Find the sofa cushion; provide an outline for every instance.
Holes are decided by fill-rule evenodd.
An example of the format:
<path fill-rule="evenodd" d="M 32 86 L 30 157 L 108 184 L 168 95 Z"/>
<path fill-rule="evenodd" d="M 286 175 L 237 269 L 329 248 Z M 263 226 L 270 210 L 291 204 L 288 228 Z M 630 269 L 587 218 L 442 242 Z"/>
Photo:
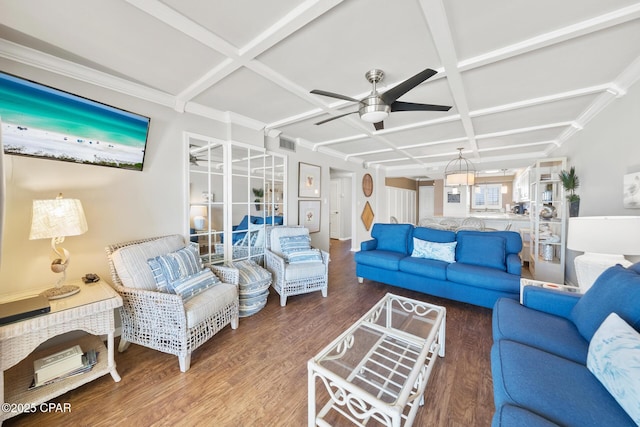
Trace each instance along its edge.
<path fill-rule="evenodd" d="M 372 266 L 387 270 L 395 271 L 399 270 L 399 263 L 407 255 L 396 252 L 376 250 L 370 251 L 360 251 L 355 254 L 354 257 L 355 262 L 360 264 Z"/>
<path fill-rule="evenodd" d="M 511 231 L 489 231 L 467 230 L 461 230 L 456 233 L 459 238 L 459 236 L 468 235 L 493 236 L 502 237 L 505 239 L 505 249 L 507 254 L 515 254 L 519 253 L 522 249 L 522 240 L 521 236 L 519 232 Z"/>
<path fill-rule="evenodd" d="M 589 343 L 582 337 L 573 323 L 568 319 L 549 314 L 520 305 L 515 299 L 501 298 L 496 302 L 492 315 L 493 340 L 507 339 L 531 346 L 557 355 L 582 364 L 586 364 Z"/>
<path fill-rule="evenodd" d="M 434 279 L 443 280 L 443 281 L 447 279 L 446 274 L 448 262 L 438 260 L 412 257 L 405 257 L 399 261 L 399 270 L 407 273 Z"/>
<path fill-rule="evenodd" d="M 608 426 L 634 426 L 634 422 L 585 366 L 523 344 L 507 340 L 499 340 L 494 343 L 491 352 L 491 363 L 493 376 L 494 398 L 497 407 L 506 404 L 519 406 L 537 414 L 541 414 L 554 423 L 565 426 L 595 427 Z"/>
<path fill-rule="evenodd" d="M 222 311 L 224 307 L 232 304 L 238 300 L 238 293 L 237 286 L 222 282 L 209 288 L 184 302 L 184 306 L 186 314 L 187 327 L 192 328 L 200 324 L 206 319 L 210 317 L 214 314 Z"/>
<path fill-rule="evenodd" d="M 520 427 L 524 426 L 529 427 L 556 427 L 558 425 L 546 419 L 523 408 L 507 404 L 497 408 L 492 421 L 492 427 Z"/>
<path fill-rule="evenodd" d="M 254 217 L 257 219 L 252 223 L 256 224 L 279 225 L 283 225 L 283 216 L 267 216 L 266 218 L 260 217 Z"/>
<path fill-rule="evenodd" d="M 377 240 L 377 244 L 376 249 L 386 251 L 399 252 L 397 253 L 408 254 L 408 241 L 413 228 L 412 224 L 391 224 L 375 223 L 372 229 L 371 236 Z"/>
<path fill-rule="evenodd" d="M 606 270 L 598 277 L 593 285 L 576 304 L 571 313 L 571 318 L 584 338 L 589 342 L 594 333 L 610 313 L 615 312 L 635 329 L 640 331 L 640 274 L 625 268 L 620 265 L 616 265 Z"/>
<path fill-rule="evenodd" d="M 506 266 L 505 261 L 506 257 L 505 246 L 505 238 L 500 236 L 495 236 L 488 233 L 469 234 L 460 232 L 457 237 L 456 260 L 462 263 L 493 268 L 506 271 Z"/>
<path fill-rule="evenodd" d="M 587 367 L 591 371 L 635 422 L 640 426 L 640 334 L 630 326 L 615 313 L 611 313 L 605 320 L 595 333 L 590 343 L 587 361 Z"/>
<path fill-rule="evenodd" d="M 299 263 L 289 264 L 285 270 L 285 281 L 308 280 L 315 278 L 321 278 L 326 276 L 326 265 L 321 262 L 305 262 Z"/>
<path fill-rule="evenodd" d="M 640 262 L 637 262 L 628 267 L 631 270 L 639 274 L 640 274 Z"/>
<path fill-rule="evenodd" d="M 446 230 L 435 229 L 424 227 L 415 227 L 413 230 L 412 237 L 428 241 L 442 243 L 452 242 L 456 241 L 456 233 L 452 231 Z M 410 246 L 409 249 L 410 253 L 414 248 Z M 412 244 L 412 240 L 410 240 L 410 244 Z"/>
<path fill-rule="evenodd" d="M 120 248 L 115 251 L 111 254 L 111 259 L 123 286 L 137 289 L 150 290 L 156 290 L 156 284 L 151 269 L 146 260 L 175 251 L 186 246 L 184 236 L 178 235 L 171 235 L 160 238 Z"/>
<path fill-rule="evenodd" d="M 419 239 L 414 237 L 413 240 L 413 250 L 410 257 L 423 258 L 444 261 L 450 263 L 455 261 L 455 249 L 458 242 L 449 242 L 445 243 L 433 242 Z"/>
<path fill-rule="evenodd" d="M 520 277 L 494 268 L 467 264 L 460 262 L 452 263 L 447 266 L 447 279 L 452 282 L 499 291 L 515 293 L 519 293 L 520 285 Z"/>

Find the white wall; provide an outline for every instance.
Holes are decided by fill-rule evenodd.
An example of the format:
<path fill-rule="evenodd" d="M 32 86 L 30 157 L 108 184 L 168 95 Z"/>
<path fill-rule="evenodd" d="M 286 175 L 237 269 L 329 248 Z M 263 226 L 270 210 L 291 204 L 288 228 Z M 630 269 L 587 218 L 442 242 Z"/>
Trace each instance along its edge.
<path fill-rule="evenodd" d="M 182 131 L 187 130 L 224 139 L 229 135 L 248 143 L 255 144 L 263 141 L 262 132 L 238 129 L 222 123 L 187 114 L 182 114 L 161 106 L 43 71 L 1 60 L 0 68 L 8 72 L 108 104 L 151 117 L 151 123 L 143 172 L 7 155 L 4 163 L 6 182 L 6 213 L 3 242 L 2 262 L 0 266 L 0 299 L 28 295 L 52 286 L 58 278 L 49 268 L 52 253 L 49 240 L 28 240 L 32 200 L 54 198 L 61 191 L 66 198 L 76 198 L 82 201 L 90 230 L 82 236 L 67 237 L 63 246 L 70 251 L 72 257 L 68 271 L 68 279 L 78 279 L 89 271 L 109 279 L 109 274 L 104 247 L 109 244 L 133 239 L 184 232 L 187 208 L 184 203 L 186 187 L 186 160 Z"/>
<path fill-rule="evenodd" d="M 385 207 L 384 181 L 385 177 L 384 172 L 378 169 L 366 169 L 362 165 L 353 162 L 343 161 L 332 156 L 308 149 L 298 145 L 295 153 L 280 149 L 278 138 L 267 138 L 266 147 L 270 151 L 289 156 L 288 171 L 288 187 L 289 191 L 288 202 L 288 218 L 289 224 L 298 224 L 298 218 L 298 186 L 298 163 L 302 162 L 321 166 L 321 221 L 320 232 L 311 234 L 311 239 L 314 246 L 325 250 L 329 249 L 330 232 L 329 228 L 330 214 L 329 196 L 331 175 L 331 168 L 339 169 L 343 173 L 353 173 L 351 206 L 356 218 L 352 228 L 356 232 L 351 234 L 352 250 L 358 250 L 361 242 L 370 238 L 370 233 L 359 218 L 367 201 L 371 204 L 375 215 L 374 222 L 385 222 L 382 217 Z M 364 196 L 360 184 L 365 173 L 369 173 L 373 176 L 374 187 L 372 196 L 368 198 Z M 342 206 L 344 210 L 348 206 Z"/>
<path fill-rule="evenodd" d="M 618 215 L 640 215 L 640 209 L 626 209 L 623 205 L 623 175 L 640 171 L 640 83 L 636 82 L 624 97 L 614 101 L 582 130 L 555 151 L 552 156 L 568 156 L 568 167 L 575 166 L 580 182 L 578 193 L 581 199 L 579 216 Z M 571 283 L 577 283 L 572 259 L 581 252 L 567 251 L 566 280 Z M 628 236 L 629 238 L 640 239 L 640 236 Z"/>

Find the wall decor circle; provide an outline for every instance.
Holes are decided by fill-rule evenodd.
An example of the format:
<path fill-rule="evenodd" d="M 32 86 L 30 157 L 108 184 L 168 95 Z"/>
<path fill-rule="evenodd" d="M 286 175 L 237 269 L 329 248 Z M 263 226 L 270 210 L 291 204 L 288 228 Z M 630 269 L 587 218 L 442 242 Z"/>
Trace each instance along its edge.
<path fill-rule="evenodd" d="M 367 173 L 363 176 L 362 183 L 362 188 L 363 192 L 366 197 L 370 197 L 372 195 L 373 189 L 373 181 L 372 176 L 368 173 Z"/>

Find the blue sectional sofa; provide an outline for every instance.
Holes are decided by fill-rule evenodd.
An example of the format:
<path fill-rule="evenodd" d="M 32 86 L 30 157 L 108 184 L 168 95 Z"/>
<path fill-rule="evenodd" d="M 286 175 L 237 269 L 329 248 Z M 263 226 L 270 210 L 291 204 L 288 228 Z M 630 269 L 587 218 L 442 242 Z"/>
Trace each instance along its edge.
<path fill-rule="evenodd" d="M 496 410 L 493 420 L 493 427 L 530 426 L 599 426 L 640 426 L 640 302 L 640 263 L 627 268 L 618 265 L 607 269 L 584 295 L 528 286 L 524 289 L 522 305 L 511 299 L 498 299 L 493 311 L 493 343 L 491 359 Z"/>
<path fill-rule="evenodd" d="M 389 224 L 375 223 L 371 232 L 372 240 L 362 242 L 360 251 L 355 254 L 356 274 L 361 284 L 364 278 L 437 296 L 491 308 L 500 297 L 519 299 L 521 264 L 518 254 L 522 248 L 522 241 L 519 233 L 508 231 L 494 231 L 486 232 L 465 230 L 457 232 L 418 227 L 408 224 Z"/>

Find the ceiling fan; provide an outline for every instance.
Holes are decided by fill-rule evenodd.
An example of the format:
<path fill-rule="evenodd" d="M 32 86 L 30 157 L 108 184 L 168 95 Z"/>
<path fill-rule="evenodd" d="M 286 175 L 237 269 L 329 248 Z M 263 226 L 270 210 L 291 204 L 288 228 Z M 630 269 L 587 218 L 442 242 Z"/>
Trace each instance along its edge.
<path fill-rule="evenodd" d="M 401 111 L 447 111 L 452 107 L 448 106 L 416 103 L 397 101 L 397 99 L 412 89 L 428 79 L 438 72 L 428 68 L 402 82 L 381 94 L 377 92 L 376 85 L 384 78 L 384 71 L 377 69 L 373 69 L 367 72 L 365 76 L 372 85 L 372 90 L 370 94 L 361 100 L 347 96 L 322 90 L 312 90 L 311 93 L 325 96 L 359 103 L 359 107 L 358 111 L 346 113 L 315 123 L 317 125 L 323 124 L 350 114 L 359 113 L 361 119 L 367 122 L 373 123 L 376 130 L 384 129 L 383 120 L 388 116 L 390 112 Z"/>

